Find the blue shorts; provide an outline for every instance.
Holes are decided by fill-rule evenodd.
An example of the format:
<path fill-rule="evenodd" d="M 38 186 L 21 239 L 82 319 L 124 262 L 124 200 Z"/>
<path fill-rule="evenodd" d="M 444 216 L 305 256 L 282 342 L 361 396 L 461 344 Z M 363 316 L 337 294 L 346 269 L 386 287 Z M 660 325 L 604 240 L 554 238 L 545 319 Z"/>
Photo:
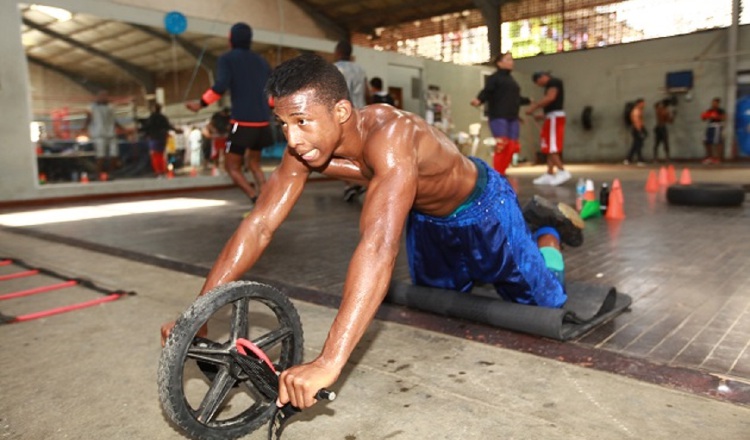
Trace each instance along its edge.
<path fill-rule="evenodd" d="M 518 119 L 508 119 L 498 118 L 489 120 L 489 126 L 493 137 L 498 138 L 504 137 L 513 140 L 518 140 L 520 133 L 520 123 Z"/>
<path fill-rule="evenodd" d="M 532 237 L 526 224 L 515 193 L 509 182 L 480 159 L 471 158 L 475 163 L 480 175 L 476 189 L 466 202 L 453 213 L 445 217 L 435 217 L 412 211 L 408 218 L 406 244 L 411 277 L 414 284 L 465 292 L 470 292 L 475 282 L 493 284 L 501 298 L 523 304 L 560 308 L 567 299 L 563 286 L 553 273 L 548 269 L 544 259 Z M 487 176 L 483 185 L 482 176 Z"/>

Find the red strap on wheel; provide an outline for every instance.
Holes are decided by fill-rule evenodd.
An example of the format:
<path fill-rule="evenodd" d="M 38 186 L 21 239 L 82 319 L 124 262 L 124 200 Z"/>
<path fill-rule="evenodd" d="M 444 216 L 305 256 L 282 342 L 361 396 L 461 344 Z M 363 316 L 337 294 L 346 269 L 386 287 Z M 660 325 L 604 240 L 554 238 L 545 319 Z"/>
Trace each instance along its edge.
<path fill-rule="evenodd" d="M 246 339 L 242 338 L 238 338 L 236 342 L 236 347 L 239 353 L 243 355 L 247 355 L 246 348 L 265 363 L 266 363 L 271 370 L 276 373 L 275 368 L 266 354 L 256 345 L 250 341 Z"/>

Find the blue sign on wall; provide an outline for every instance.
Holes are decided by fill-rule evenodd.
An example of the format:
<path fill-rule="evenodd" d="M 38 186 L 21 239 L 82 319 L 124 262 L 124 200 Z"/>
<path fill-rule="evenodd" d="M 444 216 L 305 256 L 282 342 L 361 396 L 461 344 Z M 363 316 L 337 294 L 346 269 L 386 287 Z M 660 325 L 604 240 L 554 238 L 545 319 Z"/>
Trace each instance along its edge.
<path fill-rule="evenodd" d="M 750 155 L 750 95 L 742 97 L 738 100 L 736 110 L 736 135 L 738 148 L 743 155 Z"/>

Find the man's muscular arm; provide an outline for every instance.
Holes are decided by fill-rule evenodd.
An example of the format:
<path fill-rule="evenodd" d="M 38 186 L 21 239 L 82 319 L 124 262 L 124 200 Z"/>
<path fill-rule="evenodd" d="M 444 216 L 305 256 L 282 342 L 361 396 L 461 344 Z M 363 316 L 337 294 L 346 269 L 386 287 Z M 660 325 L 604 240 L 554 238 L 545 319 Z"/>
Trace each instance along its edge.
<path fill-rule="evenodd" d="M 547 91 L 544 97 L 540 100 L 536 102 L 532 103 L 526 111 L 527 114 L 529 115 L 533 114 L 536 110 L 543 108 L 554 101 L 557 97 L 558 91 L 558 87 L 550 87 Z"/>
<path fill-rule="evenodd" d="M 201 292 L 202 295 L 219 285 L 238 279 L 256 263 L 271 240 L 273 234 L 289 214 L 301 194 L 310 170 L 298 164 L 296 158 L 290 157 L 283 161 L 278 170 L 270 176 L 267 185 L 250 214 L 239 226 L 218 257 L 207 277 Z"/>
<path fill-rule="evenodd" d="M 377 157 L 368 161 L 374 170 L 374 175 L 370 183 L 360 222 L 361 237 L 350 263 L 340 306 L 320 355 L 310 363 L 286 370 L 281 374 L 279 400 L 282 405 L 288 402 L 299 408 L 306 408 L 314 404 L 314 395 L 319 389 L 331 386 L 337 379 L 354 349 L 373 319 L 388 290 L 406 219 L 415 198 L 417 185 L 417 167 L 413 136 L 391 133 L 390 139 L 370 143 Z M 383 129 L 382 134 L 391 130 Z"/>
<path fill-rule="evenodd" d="M 199 295 L 204 295 L 216 286 L 238 279 L 256 263 L 269 243 L 275 231 L 289 214 L 301 194 L 310 171 L 297 158 L 286 152 L 277 170 L 272 173 L 251 214 L 244 219 L 222 250 L 208 275 Z M 163 325 L 161 329 L 163 346 L 175 322 L 169 322 Z"/>

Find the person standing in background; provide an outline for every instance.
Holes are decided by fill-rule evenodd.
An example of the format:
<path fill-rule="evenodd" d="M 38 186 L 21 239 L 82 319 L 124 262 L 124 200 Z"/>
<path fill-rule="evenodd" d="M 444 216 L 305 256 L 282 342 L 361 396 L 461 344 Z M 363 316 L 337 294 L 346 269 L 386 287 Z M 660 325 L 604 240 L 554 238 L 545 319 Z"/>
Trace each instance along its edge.
<path fill-rule="evenodd" d="M 642 150 L 647 133 L 643 121 L 643 110 L 645 106 L 645 102 L 643 98 L 638 98 L 634 103 L 633 107 L 630 112 L 630 130 L 632 138 L 631 147 L 627 157 L 624 162 L 627 165 L 637 160 L 637 164 L 640 166 L 644 165 Z"/>
<path fill-rule="evenodd" d="M 553 77 L 547 72 L 537 72 L 532 75 L 533 82 L 545 90 L 544 96 L 540 101 L 532 103 L 525 114 L 533 116 L 536 110 L 543 109 L 544 115 L 544 122 L 541 132 L 541 152 L 546 156 L 547 172 L 541 176 L 533 180 L 533 184 L 558 186 L 571 179 L 572 175 L 565 169 L 561 155 L 563 151 L 566 117 L 564 110 L 564 94 L 563 83 L 560 79 Z"/>
<path fill-rule="evenodd" d="M 150 105 L 151 112 L 145 123 L 144 129 L 148 142 L 152 168 L 157 178 L 164 177 L 167 171 L 167 165 L 165 159 L 165 152 L 170 130 L 177 132 L 181 132 L 181 130 L 174 127 L 167 118 L 161 111 L 161 105 L 155 102 Z"/>
<path fill-rule="evenodd" d="M 511 75 L 514 65 L 512 53 L 508 52 L 495 57 L 496 72 L 488 77 L 484 87 L 470 104 L 476 108 L 487 102 L 488 106 L 487 114 L 489 119 L 489 126 L 496 143 L 495 152 L 493 158 L 493 168 L 504 176 L 514 154 L 520 151 L 519 137 L 520 131 L 519 109 L 521 104 L 529 104 L 529 100 L 520 96 L 520 87 Z"/>
<path fill-rule="evenodd" d="M 225 154 L 230 127 L 231 115 L 231 111 L 229 107 L 224 107 L 212 115 L 207 126 L 211 139 L 211 146 L 210 159 L 215 167 L 220 167 L 222 163 L 222 158 Z"/>
<path fill-rule="evenodd" d="M 708 122 L 705 133 L 704 144 L 706 151 L 706 157 L 702 163 L 705 164 L 716 164 L 720 163 L 723 142 L 722 138 L 723 124 L 726 118 L 726 114 L 723 108 L 720 107 L 720 98 L 713 98 L 710 109 L 702 113 L 701 119 Z"/>
<path fill-rule="evenodd" d="M 387 91 L 383 90 L 383 80 L 379 77 L 373 77 L 370 81 L 371 95 L 373 104 L 382 103 L 388 104 L 395 107 L 395 102 L 393 98 Z"/>
<path fill-rule="evenodd" d="M 363 108 L 370 100 L 370 95 L 367 86 L 367 77 L 363 68 L 352 60 L 352 45 L 348 41 L 342 40 L 337 43 L 334 52 L 335 59 L 334 64 L 345 78 L 349 92 L 349 99 L 356 108 Z"/>
<path fill-rule="evenodd" d="M 231 50 L 220 56 L 217 63 L 217 71 L 215 83 L 205 92 L 200 100 L 188 102 L 185 106 L 194 112 L 217 101 L 229 89 L 231 94 L 231 127 L 226 148 L 225 168 L 233 182 L 243 191 L 254 204 L 265 183 L 265 179 L 260 162 L 262 149 L 273 144 L 273 137 L 270 126 L 270 112 L 269 101 L 264 89 L 271 72 L 270 66 L 265 59 L 250 49 L 253 33 L 251 27 L 245 23 L 235 23 L 230 30 L 230 40 Z M 248 165 L 255 181 L 255 187 L 248 182 L 243 172 L 243 164 L 246 151 L 248 152 Z"/>
<path fill-rule="evenodd" d="M 672 101 L 667 98 L 659 101 L 654 105 L 656 120 L 656 125 L 654 129 L 654 138 L 653 157 L 655 162 L 658 161 L 658 151 L 659 145 L 663 143 L 664 147 L 666 161 L 670 162 L 670 154 L 668 128 L 667 125 L 673 122 L 674 114 L 669 107 Z"/>
<path fill-rule="evenodd" d="M 364 108 L 370 100 L 369 90 L 367 86 L 367 79 L 366 74 L 363 68 L 352 60 L 352 53 L 353 49 L 351 43 L 342 39 L 337 44 L 334 51 L 335 62 L 333 63 L 342 74 L 346 82 L 349 93 L 349 99 L 355 108 Z M 347 181 L 344 193 L 344 201 L 351 202 L 367 190 L 364 186 L 354 182 Z"/>
<path fill-rule="evenodd" d="M 95 101 L 90 107 L 85 120 L 82 132 L 87 132 L 95 147 L 96 165 L 100 179 L 107 180 L 107 174 L 119 168 L 119 147 L 116 135 L 116 130 L 128 131 L 117 122 L 115 114 L 109 100 L 108 91 L 102 90 L 97 93 Z"/>
<path fill-rule="evenodd" d="M 189 162 L 191 167 L 197 170 L 201 166 L 202 146 L 203 136 L 200 128 L 196 126 L 192 126 L 189 133 L 188 137 L 189 153 Z"/>

